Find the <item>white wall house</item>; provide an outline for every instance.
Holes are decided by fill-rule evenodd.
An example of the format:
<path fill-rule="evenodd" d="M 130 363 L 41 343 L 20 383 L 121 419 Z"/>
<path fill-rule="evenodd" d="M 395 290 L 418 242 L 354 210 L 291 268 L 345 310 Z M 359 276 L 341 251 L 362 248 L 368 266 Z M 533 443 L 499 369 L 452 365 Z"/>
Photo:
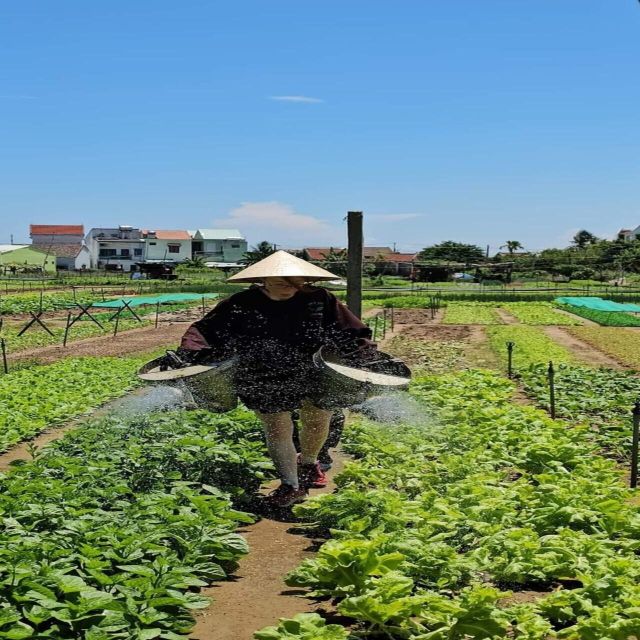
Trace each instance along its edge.
<path fill-rule="evenodd" d="M 178 263 L 192 258 L 192 240 L 188 231 L 184 230 L 142 230 L 142 236 L 145 242 L 144 262 L 171 262 Z"/>
<path fill-rule="evenodd" d="M 634 229 L 621 229 L 617 235 L 617 239 L 627 241 L 632 241 L 640 239 L 640 225 Z"/>
<path fill-rule="evenodd" d="M 200 257 L 209 262 L 217 262 L 229 264 L 238 264 L 244 257 L 244 255 L 247 251 L 247 242 L 238 229 L 198 229 L 193 235 L 192 245 L 193 257 Z"/>
<path fill-rule="evenodd" d="M 136 263 L 144 260 L 145 241 L 142 237 L 141 230 L 124 224 L 116 228 L 94 228 L 90 230 L 85 238 L 85 242 L 90 254 L 91 268 L 97 269 L 118 270 L 128 272 L 136 269 Z"/>

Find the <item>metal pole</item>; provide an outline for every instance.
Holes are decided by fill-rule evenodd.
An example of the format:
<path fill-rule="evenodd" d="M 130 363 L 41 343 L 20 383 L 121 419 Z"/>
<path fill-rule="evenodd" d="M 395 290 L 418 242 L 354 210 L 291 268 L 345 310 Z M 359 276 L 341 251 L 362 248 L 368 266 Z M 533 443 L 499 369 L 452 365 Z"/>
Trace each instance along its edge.
<path fill-rule="evenodd" d="M 158 326 L 159 318 L 159 313 L 160 303 L 159 300 L 156 304 L 155 324 L 155 328 L 159 327 Z"/>
<path fill-rule="evenodd" d="M 362 271 L 363 249 L 363 212 L 351 211 L 347 215 L 348 237 L 347 272 L 347 297 L 346 299 L 348 308 L 359 318 L 361 317 L 362 303 Z"/>
<path fill-rule="evenodd" d="M 554 366 L 552 361 L 550 361 L 548 369 L 549 389 L 550 405 L 549 409 L 551 418 L 555 419 L 556 415 L 555 394 L 555 371 Z"/>
<path fill-rule="evenodd" d="M 637 488 L 638 470 L 638 452 L 640 437 L 640 398 L 635 403 L 633 410 L 633 433 L 631 459 L 630 482 L 630 488 Z"/>
<path fill-rule="evenodd" d="M 6 351 L 6 345 L 5 340 L 4 338 L 0 338 L 0 348 L 2 353 L 2 357 L 4 373 L 8 375 L 8 367 Z"/>
<path fill-rule="evenodd" d="M 513 341 L 508 341 L 506 344 L 507 348 L 508 364 L 507 370 L 508 376 L 510 378 L 514 377 L 513 376 L 512 364 L 513 360 L 513 351 L 515 344 Z"/>
<path fill-rule="evenodd" d="M 66 347 L 69 329 L 71 324 L 70 319 L 71 321 L 71 312 L 68 312 L 68 314 L 65 329 L 63 340 L 63 347 Z"/>

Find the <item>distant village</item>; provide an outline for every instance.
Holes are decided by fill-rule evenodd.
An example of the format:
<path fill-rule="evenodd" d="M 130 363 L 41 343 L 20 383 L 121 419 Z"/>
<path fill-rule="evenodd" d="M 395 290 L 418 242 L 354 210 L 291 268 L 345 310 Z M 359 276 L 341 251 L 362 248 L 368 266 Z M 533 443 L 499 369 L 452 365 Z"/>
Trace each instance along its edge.
<path fill-rule="evenodd" d="M 0 244 L 0 267 L 7 273 L 78 271 L 106 270 L 130 273 L 153 273 L 154 265 L 165 268 L 196 260 L 205 266 L 229 269 L 241 267 L 249 246 L 242 233 L 237 229 L 153 230 L 124 225 L 106 228 L 92 228 L 86 234 L 83 225 L 52 225 L 30 224 L 31 244 Z M 364 247 L 364 261 L 384 262 L 388 265 L 385 271 L 408 276 L 417 254 L 396 252 L 389 247 Z M 331 247 L 306 247 L 289 251 L 311 262 L 322 262 L 333 256 L 340 256 L 346 249 Z"/>

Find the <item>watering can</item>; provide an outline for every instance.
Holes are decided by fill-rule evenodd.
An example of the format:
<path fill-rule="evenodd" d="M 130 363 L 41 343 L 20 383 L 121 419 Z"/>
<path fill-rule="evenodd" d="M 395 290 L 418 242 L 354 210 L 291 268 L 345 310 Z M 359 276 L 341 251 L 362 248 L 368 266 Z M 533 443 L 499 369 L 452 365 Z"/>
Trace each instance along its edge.
<path fill-rule="evenodd" d="M 377 359 L 364 364 L 359 368 L 345 364 L 344 360 L 322 347 L 313 356 L 313 365 L 319 374 L 317 382 L 322 396 L 335 399 L 335 408 L 359 405 L 368 398 L 381 395 L 390 391 L 407 389 L 412 374 L 403 362 L 381 352 L 377 352 Z M 168 351 L 167 355 L 148 362 L 139 369 L 138 377 L 147 382 L 178 387 L 199 407 L 216 412 L 225 412 L 234 409 L 238 403 L 233 380 L 237 357 L 219 362 L 185 365 L 177 358 L 174 367 L 166 365 L 174 352 Z"/>
<path fill-rule="evenodd" d="M 167 356 L 163 356 L 147 363 L 138 370 L 138 377 L 146 382 L 166 385 L 178 388 L 186 394 L 187 400 L 192 402 L 198 407 L 219 413 L 230 411 L 237 407 L 238 401 L 233 383 L 233 372 L 237 358 L 232 358 L 225 361 L 182 366 L 178 359 L 175 367 L 167 367 Z"/>

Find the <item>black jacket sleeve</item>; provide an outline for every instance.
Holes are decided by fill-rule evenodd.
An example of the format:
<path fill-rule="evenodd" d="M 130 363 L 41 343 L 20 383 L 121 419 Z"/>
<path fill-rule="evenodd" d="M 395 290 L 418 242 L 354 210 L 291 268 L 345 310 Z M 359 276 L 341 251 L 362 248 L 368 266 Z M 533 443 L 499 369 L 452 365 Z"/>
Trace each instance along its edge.
<path fill-rule="evenodd" d="M 180 347 L 185 350 L 197 352 L 202 352 L 213 359 L 224 359 L 232 356 L 234 352 L 234 344 L 232 326 L 233 303 L 227 299 L 222 301 L 211 311 L 201 319 L 192 324 L 183 335 Z"/>

